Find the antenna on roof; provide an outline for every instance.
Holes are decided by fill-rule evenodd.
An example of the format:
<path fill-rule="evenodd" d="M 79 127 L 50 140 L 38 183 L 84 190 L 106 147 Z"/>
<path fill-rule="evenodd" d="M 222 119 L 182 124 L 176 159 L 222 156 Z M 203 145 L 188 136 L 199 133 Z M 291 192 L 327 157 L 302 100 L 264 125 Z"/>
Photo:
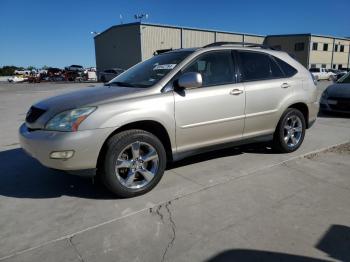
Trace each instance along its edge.
<path fill-rule="evenodd" d="M 135 14 L 134 17 L 136 20 L 139 20 L 139 22 L 142 22 L 142 19 L 148 19 L 149 15 L 147 14 Z"/>

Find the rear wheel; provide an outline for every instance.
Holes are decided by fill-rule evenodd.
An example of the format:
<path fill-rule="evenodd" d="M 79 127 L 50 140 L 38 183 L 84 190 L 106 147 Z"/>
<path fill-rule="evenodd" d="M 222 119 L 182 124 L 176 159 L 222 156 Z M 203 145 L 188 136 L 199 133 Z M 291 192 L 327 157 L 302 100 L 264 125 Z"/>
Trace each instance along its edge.
<path fill-rule="evenodd" d="M 298 109 L 293 108 L 289 108 L 282 116 L 278 124 L 274 134 L 274 149 L 279 152 L 286 153 L 292 152 L 298 149 L 301 145 L 304 139 L 306 127 L 306 124 L 304 116 Z"/>
<path fill-rule="evenodd" d="M 107 143 L 107 150 L 103 167 L 103 171 L 101 175 L 101 179 L 108 189 L 118 196 L 123 198 L 132 197 L 146 193 L 156 186 L 160 180 L 164 172 L 166 164 L 166 155 L 165 150 L 160 140 L 151 133 L 140 130 L 130 130 L 128 131 L 124 131 L 113 136 Z"/>

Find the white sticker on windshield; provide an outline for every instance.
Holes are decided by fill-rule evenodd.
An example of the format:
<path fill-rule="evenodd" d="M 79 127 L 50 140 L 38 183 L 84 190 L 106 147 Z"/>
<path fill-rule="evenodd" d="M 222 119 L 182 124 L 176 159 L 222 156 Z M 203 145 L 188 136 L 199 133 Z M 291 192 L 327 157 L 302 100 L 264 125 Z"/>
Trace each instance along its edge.
<path fill-rule="evenodd" d="M 176 65 L 177 64 L 165 64 L 161 65 L 157 65 L 152 69 L 155 70 L 169 70 L 173 69 Z"/>

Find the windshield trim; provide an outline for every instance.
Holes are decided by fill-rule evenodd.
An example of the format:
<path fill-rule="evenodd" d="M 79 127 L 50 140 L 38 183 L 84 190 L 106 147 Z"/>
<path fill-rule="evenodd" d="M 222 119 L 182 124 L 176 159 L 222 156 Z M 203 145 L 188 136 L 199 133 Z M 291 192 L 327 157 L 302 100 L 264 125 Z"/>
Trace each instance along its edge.
<path fill-rule="evenodd" d="M 163 53 L 153 56 L 146 60 L 140 62 L 136 64 L 117 76 L 107 83 L 107 85 L 122 86 L 124 86 L 122 84 L 118 85 L 115 85 L 112 83 L 117 82 L 123 82 L 128 86 L 126 87 L 137 88 L 152 88 L 158 85 L 170 74 L 179 68 L 179 67 L 182 63 L 184 61 L 190 56 L 194 53 L 194 50 L 181 49 L 180 50 L 176 50 Z M 186 53 L 185 57 L 178 63 L 177 63 L 175 67 L 171 69 L 166 73 L 157 81 L 154 83 L 150 85 L 139 83 L 122 81 L 118 81 L 118 79 L 123 78 L 121 77 L 130 70 L 131 70 L 143 63 L 144 63 L 151 59 L 155 57 L 159 57 L 164 56 L 171 54 L 172 54 L 176 53 Z"/>

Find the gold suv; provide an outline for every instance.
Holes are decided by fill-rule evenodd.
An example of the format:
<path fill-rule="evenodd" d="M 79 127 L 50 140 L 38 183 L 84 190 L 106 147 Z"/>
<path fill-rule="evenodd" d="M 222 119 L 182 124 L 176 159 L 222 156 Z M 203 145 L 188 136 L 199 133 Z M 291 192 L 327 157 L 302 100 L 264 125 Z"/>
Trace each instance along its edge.
<path fill-rule="evenodd" d="M 316 86 L 310 73 L 299 63 L 284 52 L 272 50 L 263 45 L 220 42 L 200 48 L 175 50 L 160 54 L 136 65 L 119 75 L 104 86 L 87 89 L 50 98 L 33 105 L 27 114 L 26 121 L 20 128 L 20 141 L 24 150 L 37 159 L 44 165 L 56 169 L 79 172 L 83 174 L 98 174 L 109 189 L 120 197 L 131 197 L 145 193 L 155 187 L 163 175 L 167 162 L 181 159 L 187 156 L 208 150 L 261 140 L 272 140 L 275 149 L 281 152 L 289 153 L 299 148 L 303 141 L 306 129 L 315 121 L 319 106 L 316 93 Z"/>

